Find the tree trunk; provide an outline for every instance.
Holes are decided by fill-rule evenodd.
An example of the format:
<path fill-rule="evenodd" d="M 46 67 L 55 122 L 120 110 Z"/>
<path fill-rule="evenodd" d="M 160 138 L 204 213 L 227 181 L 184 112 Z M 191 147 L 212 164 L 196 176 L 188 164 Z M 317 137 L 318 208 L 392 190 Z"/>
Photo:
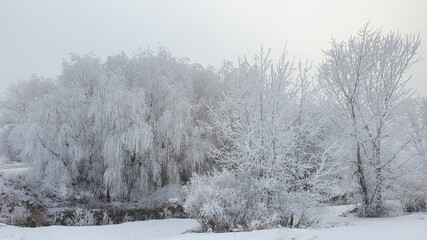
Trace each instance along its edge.
<path fill-rule="evenodd" d="M 375 175 L 376 185 L 372 198 L 372 208 L 373 214 L 377 216 L 380 215 L 383 209 L 382 198 L 382 178 L 381 157 L 381 139 L 380 135 L 382 130 L 378 130 L 378 134 L 377 138 L 373 141 L 373 161 L 375 169 Z"/>
<path fill-rule="evenodd" d="M 360 144 L 361 143 L 357 142 L 356 151 L 357 171 L 358 172 L 359 184 L 361 191 L 363 203 L 363 212 L 364 216 L 367 212 L 368 214 L 369 204 L 368 191 L 366 185 L 365 175 L 363 169 L 361 154 L 361 149 Z"/>

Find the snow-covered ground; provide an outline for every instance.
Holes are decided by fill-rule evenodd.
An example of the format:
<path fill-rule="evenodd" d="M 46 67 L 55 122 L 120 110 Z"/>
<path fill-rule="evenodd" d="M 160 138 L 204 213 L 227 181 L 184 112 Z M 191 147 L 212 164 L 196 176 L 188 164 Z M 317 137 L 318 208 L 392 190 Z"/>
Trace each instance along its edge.
<path fill-rule="evenodd" d="M 131 222 L 117 225 L 80 227 L 74 226 L 56 226 L 32 228 L 24 228 L 0 224 L 0 240 L 218 240 L 317 240 L 359 240 L 363 239 L 388 240 L 427 240 L 427 213 L 420 213 L 390 218 L 374 218 L 370 219 L 353 217 L 339 217 L 342 213 L 353 207 L 350 206 L 337 206 L 315 209 L 321 217 L 321 225 L 327 227 L 321 228 L 297 229 L 279 228 L 246 232 L 220 233 L 188 233 L 192 230 L 199 227 L 198 221 L 191 219 L 172 219 Z M 27 165 L 19 163 L 0 164 L 0 173 L 19 173 L 28 169 Z"/>
<path fill-rule="evenodd" d="M 12 173 L 19 173 L 28 170 L 29 166 L 28 164 L 24 163 L 0 163 L 0 174 L 1 172 Z"/>
<path fill-rule="evenodd" d="M 199 227 L 197 221 L 190 219 L 177 219 L 155 220 L 126 223 L 117 225 L 84 227 L 72 227 L 56 226 L 33 228 L 23 228 L 4 225 L 0 225 L 0 239 L 5 240 L 123 240 L 229 240 L 233 239 L 242 240 L 315 240 L 359 240 L 364 239 L 387 240 L 402 240 L 406 239 L 415 240 L 427 240 L 427 213 L 420 213 L 391 218 L 364 219 L 353 217 L 338 219 L 336 221 L 345 224 L 335 227 L 316 229 L 292 229 L 280 228 L 247 232 L 219 233 L 183 233 L 187 231 Z"/>

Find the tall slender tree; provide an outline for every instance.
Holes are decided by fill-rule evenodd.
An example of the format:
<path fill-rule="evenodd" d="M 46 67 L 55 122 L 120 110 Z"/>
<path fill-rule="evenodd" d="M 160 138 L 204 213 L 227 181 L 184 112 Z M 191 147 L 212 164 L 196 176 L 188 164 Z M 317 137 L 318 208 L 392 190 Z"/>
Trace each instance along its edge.
<path fill-rule="evenodd" d="M 375 216 L 383 214 L 384 207 L 382 195 L 383 189 L 391 175 L 395 173 L 392 169 L 399 153 L 404 146 L 394 146 L 395 151 L 384 144 L 392 137 L 391 129 L 392 123 L 396 116 L 396 112 L 401 103 L 410 96 L 411 92 L 405 85 L 409 79 L 406 75 L 408 69 L 419 60 L 417 56 L 417 50 L 420 44 L 420 37 L 414 34 L 403 36 L 397 32 L 392 32 L 385 34 L 379 29 L 372 29 L 367 23 L 358 33 L 345 42 L 332 41 L 330 49 L 324 52 L 326 58 L 319 68 L 319 80 L 327 98 L 334 103 L 337 110 L 343 127 L 348 130 L 345 137 L 353 142 L 354 156 L 351 160 L 355 168 L 362 202 L 360 212 L 363 216 Z"/>

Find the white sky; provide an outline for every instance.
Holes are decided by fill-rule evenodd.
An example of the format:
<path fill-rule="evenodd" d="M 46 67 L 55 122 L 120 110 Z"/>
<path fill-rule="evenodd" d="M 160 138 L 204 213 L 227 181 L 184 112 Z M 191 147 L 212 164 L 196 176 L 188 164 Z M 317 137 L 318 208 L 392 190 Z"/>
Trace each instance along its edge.
<path fill-rule="evenodd" d="M 273 57 L 277 57 L 287 42 L 289 53 L 299 58 L 312 60 L 317 64 L 322 58 L 321 49 L 327 49 L 332 36 L 340 40 L 345 40 L 370 19 L 373 26 L 382 27 L 386 31 L 399 29 L 403 33 L 418 33 L 427 38 L 427 0 L 265 0 L 253 1 L 213 0 L 205 1 L 201 0 L 103 1 L 79 0 L 60 1 L 56 0 L 0 0 L 0 92 L 4 91 L 9 83 L 18 79 L 24 79 L 33 74 L 48 76 L 57 76 L 60 72 L 62 60 L 71 52 L 82 54 L 91 52 L 103 58 L 113 53 L 125 52 L 130 55 L 140 47 L 156 49 L 160 45 L 165 45 L 176 57 L 188 57 L 191 61 L 218 67 L 224 59 L 235 61 L 239 55 L 251 56 L 262 46 L 272 49 Z M 425 59 L 412 69 L 413 78 L 410 85 L 427 97 L 427 59 Z M 421 57 L 427 58 L 427 39 L 423 42 L 419 52 Z"/>

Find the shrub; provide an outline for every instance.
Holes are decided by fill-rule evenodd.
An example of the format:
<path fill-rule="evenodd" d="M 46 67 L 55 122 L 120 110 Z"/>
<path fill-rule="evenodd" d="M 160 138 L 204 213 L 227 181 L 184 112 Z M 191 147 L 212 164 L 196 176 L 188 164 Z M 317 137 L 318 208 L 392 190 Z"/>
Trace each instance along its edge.
<path fill-rule="evenodd" d="M 74 225 L 79 226 L 89 226 L 94 225 L 96 224 L 96 220 L 94 215 L 92 212 L 92 211 L 80 208 L 78 208 L 75 210 L 74 219 Z"/>
<path fill-rule="evenodd" d="M 262 180 L 253 179 L 248 176 L 237 176 L 226 170 L 219 172 L 215 172 L 211 175 L 201 176 L 196 175 L 191 180 L 185 189 L 187 196 L 184 206 L 185 211 L 192 217 L 197 219 L 203 226 L 204 230 L 211 229 L 216 232 L 249 229 L 256 229 L 272 227 L 278 225 L 292 227 L 300 227 L 310 225 L 310 217 L 306 210 L 308 204 L 313 205 L 315 204 L 307 193 L 293 193 L 279 187 L 274 191 L 267 193 L 266 182 Z"/>
<path fill-rule="evenodd" d="M 427 194 L 427 185 L 425 181 L 422 177 L 418 176 L 418 178 L 408 176 L 399 180 L 398 184 L 396 184 L 395 189 L 393 189 L 396 193 L 398 199 L 401 203 L 405 212 L 414 212 L 425 211 L 427 208 L 426 204 Z"/>
<path fill-rule="evenodd" d="M 22 206 L 15 206 L 13 210 L 10 215 L 10 221 L 12 225 L 24 225 L 28 222 L 28 218 L 30 215 L 26 208 Z"/>

